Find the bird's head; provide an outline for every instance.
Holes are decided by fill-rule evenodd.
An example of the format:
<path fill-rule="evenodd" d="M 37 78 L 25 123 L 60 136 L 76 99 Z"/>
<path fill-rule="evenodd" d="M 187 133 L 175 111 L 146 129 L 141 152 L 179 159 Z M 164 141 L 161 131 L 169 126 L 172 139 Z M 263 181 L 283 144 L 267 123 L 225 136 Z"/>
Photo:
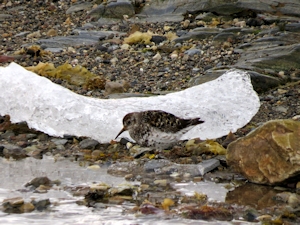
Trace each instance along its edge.
<path fill-rule="evenodd" d="M 115 139 L 125 131 L 129 130 L 135 125 L 137 121 L 136 117 L 134 113 L 128 113 L 128 114 L 124 116 L 123 121 L 123 127 L 116 137 Z"/>

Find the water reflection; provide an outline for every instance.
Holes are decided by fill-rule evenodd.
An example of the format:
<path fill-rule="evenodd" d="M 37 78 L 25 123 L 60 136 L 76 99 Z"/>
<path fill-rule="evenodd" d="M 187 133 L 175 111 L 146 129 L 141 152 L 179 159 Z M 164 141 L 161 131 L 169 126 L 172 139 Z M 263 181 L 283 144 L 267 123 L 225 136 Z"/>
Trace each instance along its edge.
<path fill-rule="evenodd" d="M 250 183 L 247 183 L 244 185 L 236 188 L 228 193 L 226 197 L 226 202 L 231 204 L 235 204 L 247 206 L 250 206 L 258 210 L 262 209 L 276 205 L 276 203 L 274 200 L 275 195 L 281 191 L 275 191 L 274 187 L 266 186 L 262 185 L 258 185 Z"/>

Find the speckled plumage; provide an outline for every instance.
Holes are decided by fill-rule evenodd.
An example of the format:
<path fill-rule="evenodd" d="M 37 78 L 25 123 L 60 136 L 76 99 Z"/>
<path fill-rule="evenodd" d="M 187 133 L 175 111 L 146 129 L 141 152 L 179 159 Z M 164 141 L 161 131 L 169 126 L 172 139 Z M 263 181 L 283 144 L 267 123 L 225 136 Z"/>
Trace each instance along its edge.
<path fill-rule="evenodd" d="M 132 138 L 140 145 L 143 146 L 155 147 L 159 149 L 167 148 L 171 146 L 175 143 L 179 141 L 182 135 L 188 131 L 194 126 L 203 123 L 200 118 L 188 119 L 183 119 L 176 116 L 170 113 L 165 112 L 160 110 L 150 110 L 146 111 L 129 113 L 123 119 L 123 129 L 119 133 L 116 138 L 122 133 L 127 130 Z"/>

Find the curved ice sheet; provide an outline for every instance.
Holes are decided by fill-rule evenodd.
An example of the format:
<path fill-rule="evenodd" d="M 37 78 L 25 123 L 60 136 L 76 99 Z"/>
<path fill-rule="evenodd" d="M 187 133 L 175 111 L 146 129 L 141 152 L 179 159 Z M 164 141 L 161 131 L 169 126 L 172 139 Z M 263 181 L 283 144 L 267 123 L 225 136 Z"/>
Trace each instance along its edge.
<path fill-rule="evenodd" d="M 8 67 L 0 67 L 0 115 L 10 114 L 12 122 L 17 122 L 26 121 L 30 127 L 44 132 L 50 135 L 61 136 L 65 134 L 90 137 L 103 143 L 108 142 L 115 137 L 122 127 L 122 117 L 129 112 L 156 109 L 163 110 L 184 118 L 200 117 L 206 122 L 195 127 L 183 136 L 182 139 L 187 139 L 199 137 L 202 139 L 220 137 L 226 135 L 230 131 L 234 132 L 239 128 L 248 123 L 257 112 L 260 106 L 259 98 L 253 89 L 249 75 L 245 72 L 240 70 L 230 70 L 219 78 L 215 80 L 174 93 L 168 94 L 164 96 L 159 96 L 144 98 L 110 99 L 98 99 L 79 95 L 59 85 L 53 83 L 48 79 L 26 70 L 21 66 L 15 63 L 11 63 Z M 123 136 L 128 136 L 127 131 Z"/>

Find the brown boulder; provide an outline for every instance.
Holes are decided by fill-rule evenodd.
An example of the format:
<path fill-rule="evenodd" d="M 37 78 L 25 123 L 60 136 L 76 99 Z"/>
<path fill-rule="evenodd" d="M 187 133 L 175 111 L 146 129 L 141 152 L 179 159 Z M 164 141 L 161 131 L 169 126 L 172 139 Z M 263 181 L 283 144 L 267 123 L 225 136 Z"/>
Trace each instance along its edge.
<path fill-rule="evenodd" d="M 292 120 L 274 120 L 266 123 L 250 133 L 245 137 L 239 139 L 229 144 L 227 156 L 227 163 L 237 171 L 245 176 L 250 181 L 254 183 L 274 185 L 283 182 L 289 178 L 294 177 L 300 174 L 300 122 Z"/>

